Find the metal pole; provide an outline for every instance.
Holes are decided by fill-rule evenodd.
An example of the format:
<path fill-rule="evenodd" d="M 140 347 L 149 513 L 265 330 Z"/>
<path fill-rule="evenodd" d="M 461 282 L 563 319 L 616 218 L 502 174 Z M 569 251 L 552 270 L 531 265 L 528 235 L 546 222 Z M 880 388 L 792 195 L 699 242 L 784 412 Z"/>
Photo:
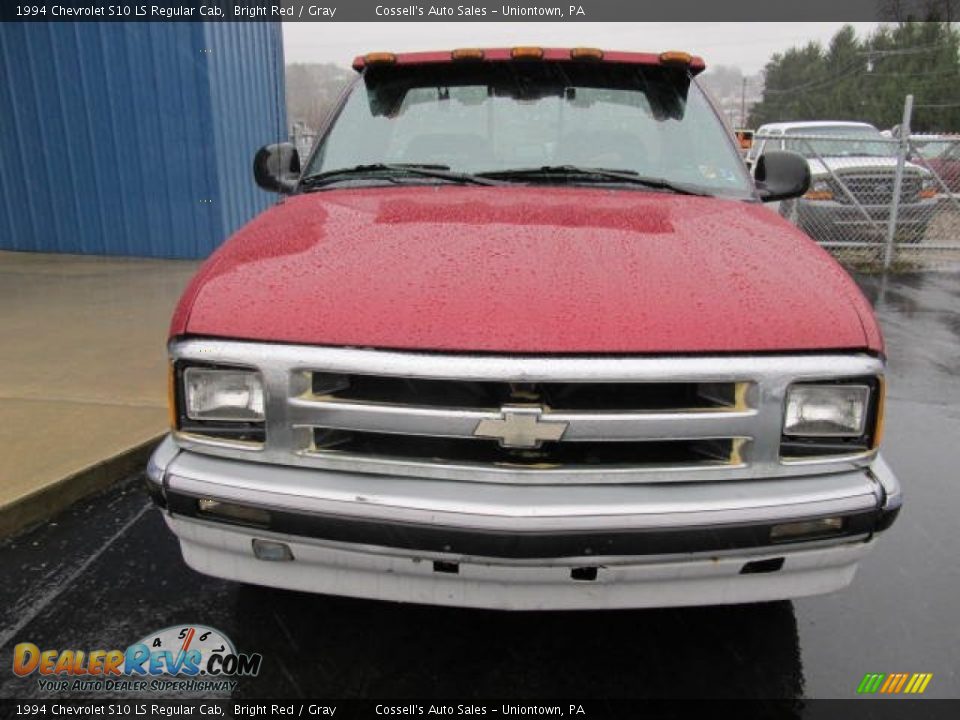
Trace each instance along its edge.
<path fill-rule="evenodd" d="M 896 173 L 894 182 L 893 195 L 888 223 L 885 254 L 884 259 L 884 271 L 888 270 L 892 264 L 894 245 L 901 193 L 903 175 L 906 158 L 909 148 L 910 126 L 913 104 L 913 95 L 907 95 L 905 101 L 902 122 L 900 128 Z"/>
<path fill-rule="evenodd" d="M 742 78 L 741 102 L 740 125 L 741 128 L 747 128 L 747 123 L 745 109 L 745 95 L 747 80 L 746 76 Z"/>

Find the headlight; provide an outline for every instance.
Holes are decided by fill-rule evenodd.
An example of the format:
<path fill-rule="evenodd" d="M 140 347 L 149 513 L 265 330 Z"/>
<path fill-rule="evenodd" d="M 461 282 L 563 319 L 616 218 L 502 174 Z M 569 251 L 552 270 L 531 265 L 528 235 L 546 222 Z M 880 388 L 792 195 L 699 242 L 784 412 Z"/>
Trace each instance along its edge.
<path fill-rule="evenodd" d="M 188 367 L 183 371 L 184 401 L 184 414 L 188 419 L 200 421 L 221 421 L 256 422 L 264 420 L 264 397 L 263 386 L 259 373 L 252 371 Z"/>
<path fill-rule="evenodd" d="M 939 191 L 939 186 L 935 178 L 931 175 L 923 176 L 921 189 L 919 194 L 921 198 L 927 198 L 927 199 L 935 197 Z"/>
<path fill-rule="evenodd" d="M 251 369 L 186 364 L 180 361 L 172 365 L 171 382 L 171 404 L 173 427 L 180 437 L 198 441 L 213 439 L 220 443 L 227 442 L 233 446 L 249 449 L 261 449 L 266 438 L 264 385 L 260 373 Z"/>
<path fill-rule="evenodd" d="M 788 388 L 783 429 L 783 435 L 798 437 L 859 437 L 864 435 L 869 407 L 870 387 L 866 385 L 852 384 L 823 385 L 819 384 L 798 384 Z"/>

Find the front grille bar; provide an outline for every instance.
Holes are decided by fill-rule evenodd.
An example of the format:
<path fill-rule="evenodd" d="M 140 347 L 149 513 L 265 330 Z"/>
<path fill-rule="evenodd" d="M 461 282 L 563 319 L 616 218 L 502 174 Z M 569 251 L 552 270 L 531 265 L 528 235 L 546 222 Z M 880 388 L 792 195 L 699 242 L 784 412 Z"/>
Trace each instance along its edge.
<path fill-rule="evenodd" d="M 476 438 L 475 430 L 483 420 L 498 420 L 501 416 L 500 410 L 491 411 L 376 404 L 319 399 L 292 398 L 289 403 L 288 418 L 293 427 L 307 426 L 381 433 L 445 437 Z M 574 442 L 747 437 L 753 434 L 756 410 L 751 408 L 735 411 L 624 412 L 604 413 L 572 412 L 544 412 L 544 420 L 568 425 L 561 439 L 565 442 Z"/>

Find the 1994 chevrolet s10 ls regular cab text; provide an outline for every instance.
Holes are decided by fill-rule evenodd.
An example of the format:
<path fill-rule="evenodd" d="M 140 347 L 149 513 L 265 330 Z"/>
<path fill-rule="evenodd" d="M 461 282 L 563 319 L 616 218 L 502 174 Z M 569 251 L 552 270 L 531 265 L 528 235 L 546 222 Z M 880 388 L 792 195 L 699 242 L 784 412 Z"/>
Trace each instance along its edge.
<path fill-rule="evenodd" d="M 373 53 L 356 59 L 357 76 L 304 165 L 291 144 L 266 145 L 253 161 L 257 184 L 288 196 L 240 230 L 207 261 L 182 296 L 170 332 L 172 432 L 149 461 L 148 484 L 189 565 L 200 572 L 255 584 L 366 598 L 507 609 L 648 607 L 767 601 L 843 588 L 902 504 L 898 482 L 878 453 L 883 424 L 884 346 L 871 308 L 847 274 L 809 238 L 760 203 L 803 195 L 810 181 L 807 161 L 786 151 L 760 156 L 751 180 L 728 131 L 694 79 L 704 61 L 680 52 L 647 54 L 525 47 L 412 54 Z"/>

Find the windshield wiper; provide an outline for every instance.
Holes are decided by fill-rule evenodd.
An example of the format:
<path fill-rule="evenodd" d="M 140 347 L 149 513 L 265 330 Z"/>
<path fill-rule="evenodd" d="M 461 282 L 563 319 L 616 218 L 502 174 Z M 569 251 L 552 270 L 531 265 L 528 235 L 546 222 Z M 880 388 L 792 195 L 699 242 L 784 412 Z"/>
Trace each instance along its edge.
<path fill-rule="evenodd" d="M 374 163 L 332 170 L 305 176 L 301 180 L 301 185 L 309 189 L 317 188 L 346 180 L 363 179 L 393 179 L 403 177 L 429 177 L 459 183 L 483 185 L 496 185 L 503 184 L 492 179 L 483 178 L 467 173 L 452 171 L 448 166 L 430 164 Z"/>
<path fill-rule="evenodd" d="M 634 171 L 564 165 L 499 170 L 477 173 L 476 177 L 504 180 L 524 180 L 540 178 L 571 178 L 641 185 L 648 188 L 668 190 L 679 194 L 701 196 L 710 196 L 710 194 L 692 187 L 658 178 L 642 176 Z"/>

